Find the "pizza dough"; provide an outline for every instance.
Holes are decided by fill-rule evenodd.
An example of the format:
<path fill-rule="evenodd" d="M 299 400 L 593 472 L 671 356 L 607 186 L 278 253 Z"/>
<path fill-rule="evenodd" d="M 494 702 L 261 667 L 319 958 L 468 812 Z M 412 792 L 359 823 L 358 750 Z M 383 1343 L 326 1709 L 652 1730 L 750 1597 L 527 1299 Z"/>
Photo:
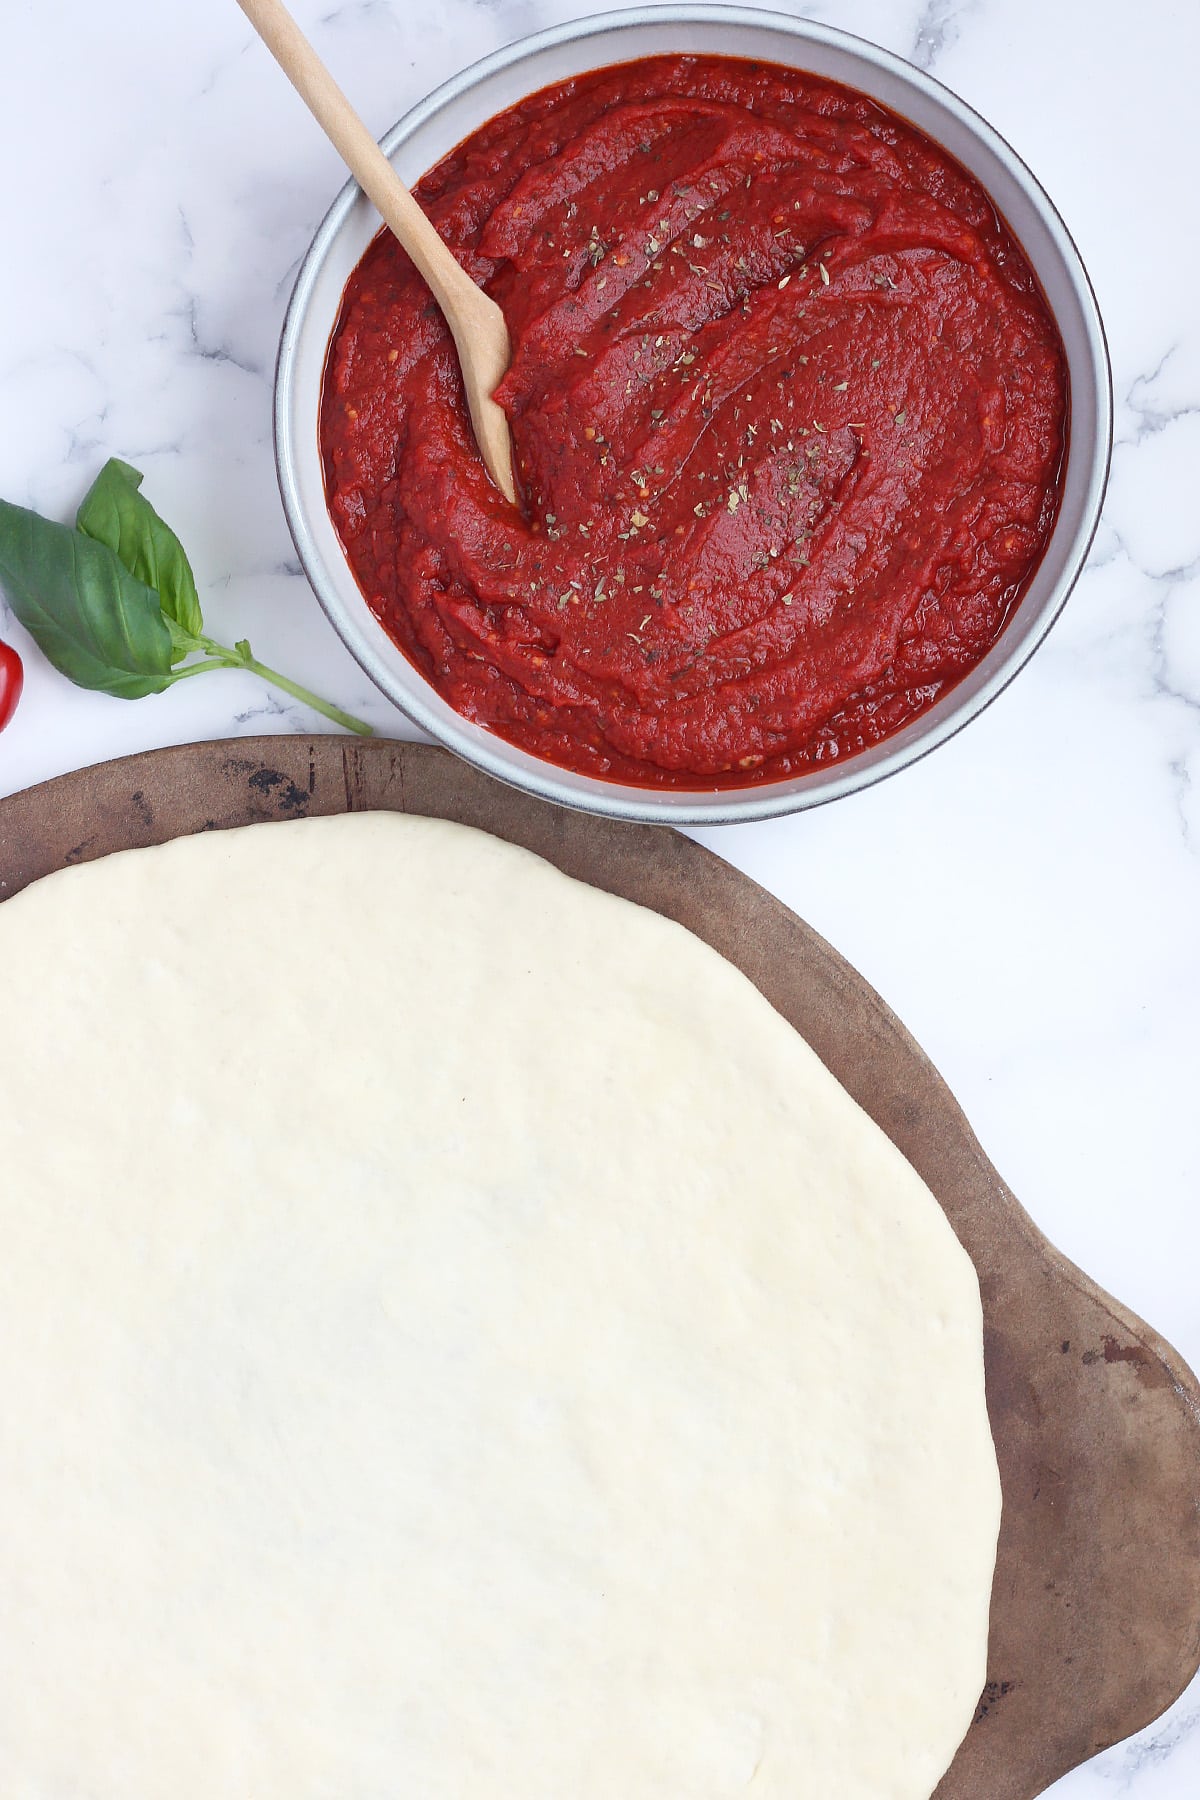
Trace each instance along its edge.
<path fill-rule="evenodd" d="M 910 1167 L 743 976 L 674 923 L 578 884 L 508 844 L 444 823 L 379 814 L 255 827 L 128 853 L 51 877 L 0 907 L 4 1008 L 0 1075 L 0 1756 L 5 1792 L 34 1800 L 709 1800 L 927 1800 L 968 1725 L 982 1685 L 1000 1495 L 985 1406 L 978 1283 L 942 1212 Z"/>

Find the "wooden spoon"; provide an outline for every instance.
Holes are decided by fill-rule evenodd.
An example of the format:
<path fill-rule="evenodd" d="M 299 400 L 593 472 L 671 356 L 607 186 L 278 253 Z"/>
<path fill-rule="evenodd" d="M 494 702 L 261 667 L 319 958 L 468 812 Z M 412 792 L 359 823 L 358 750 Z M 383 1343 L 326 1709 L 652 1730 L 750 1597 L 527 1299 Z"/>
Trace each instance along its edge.
<path fill-rule="evenodd" d="M 510 339 L 502 311 L 465 272 L 396 172 L 280 0 L 237 0 L 248 18 L 432 290 L 451 330 L 458 351 L 474 433 L 485 464 L 495 484 L 511 503 L 516 501 L 511 441 L 507 416 L 491 396 L 512 360 Z"/>

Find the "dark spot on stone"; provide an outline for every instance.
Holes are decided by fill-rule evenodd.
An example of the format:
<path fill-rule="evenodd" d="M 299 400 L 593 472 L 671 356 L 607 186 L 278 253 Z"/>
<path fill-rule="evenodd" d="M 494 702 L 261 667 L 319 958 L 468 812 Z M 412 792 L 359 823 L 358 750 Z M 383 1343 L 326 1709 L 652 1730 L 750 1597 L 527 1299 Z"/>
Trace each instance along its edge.
<path fill-rule="evenodd" d="M 1140 1386 L 1150 1389 L 1174 1386 L 1174 1378 L 1170 1369 L 1153 1350 L 1137 1342 L 1123 1344 L 1110 1334 L 1103 1338 L 1103 1354 L 1106 1365 L 1126 1364 L 1131 1366 Z"/>
<path fill-rule="evenodd" d="M 142 824 L 148 829 L 154 827 L 154 811 L 146 800 L 142 790 L 138 790 L 131 795 L 131 805 L 136 811 Z"/>
<path fill-rule="evenodd" d="M 1065 1354 L 1069 1353 L 1070 1347 L 1070 1340 L 1063 1340 L 1061 1344 L 1061 1353 Z"/>
<path fill-rule="evenodd" d="M 1174 1385 L 1174 1377 L 1169 1367 L 1150 1348 L 1137 1342 L 1123 1343 L 1110 1333 L 1102 1337 L 1102 1348 L 1086 1350 L 1080 1359 L 1085 1366 L 1092 1366 L 1102 1361 L 1107 1365 L 1128 1365 L 1140 1386 L 1151 1389 Z"/>
<path fill-rule="evenodd" d="M 66 852 L 63 859 L 66 864 L 71 865 L 80 862 L 85 856 L 87 851 L 95 841 L 95 834 L 84 840 Z"/>
<path fill-rule="evenodd" d="M 975 1715 L 974 1723 L 979 1723 L 993 1712 L 999 1702 L 1013 1690 L 1016 1685 L 1013 1681 L 1001 1680 L 1003 1681 L 990 1681 L 986 1684 Z"/>
<path fill-rule="evenodd" d="M 269 798 L 280 811 L 287 813 L 299 813 L 307 809 L 310 796 L 282 772 L 264 767 L 256 770 L 249 778 L 248 786 L 265 798 Z"/>

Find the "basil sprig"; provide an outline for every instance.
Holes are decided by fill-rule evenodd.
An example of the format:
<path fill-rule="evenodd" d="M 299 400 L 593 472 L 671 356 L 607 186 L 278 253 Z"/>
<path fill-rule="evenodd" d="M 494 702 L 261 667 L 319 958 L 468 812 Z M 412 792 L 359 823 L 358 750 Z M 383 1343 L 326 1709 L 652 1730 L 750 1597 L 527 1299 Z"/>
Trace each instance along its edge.
<path fill-rule="evenodd" d="M 252 672 L 349 730 L 368 737 L 372 728 L 259 662 L 245 639 L 227 648 L 206 635 L 195 579 L 181 542 L 140 492 L 143 474 L 117 458 L 109 460 L 81 504 L 74 528 L 51 521 L 32 511 L 0 500 L 0 584 L 20 621 L 50 662 L 77 685 L 130 700 L 161 692 L 180 680 L 215 669 L 238 668 Z"/>

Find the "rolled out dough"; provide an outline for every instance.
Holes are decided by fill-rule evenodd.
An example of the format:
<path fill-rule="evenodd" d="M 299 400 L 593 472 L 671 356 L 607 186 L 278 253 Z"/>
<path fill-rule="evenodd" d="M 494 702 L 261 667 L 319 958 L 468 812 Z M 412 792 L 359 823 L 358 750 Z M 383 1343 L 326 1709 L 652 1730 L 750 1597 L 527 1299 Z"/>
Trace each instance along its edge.
<path fill-rule="evenodd" d="M 910 1167 L 743 976 L 678 926 L 573 881 L 506 843 L 445 823 L 380 814 L 256 827 L 119 855 L 51 877 L 0 907 L 0 1234 L 0 1786 L 21 1800 L 719 1800 L 927 1800 L 969 1722 L 982 1685 L 1000 1496 L 985 1406 L 977 1278 L 938 1205 Z"/>

